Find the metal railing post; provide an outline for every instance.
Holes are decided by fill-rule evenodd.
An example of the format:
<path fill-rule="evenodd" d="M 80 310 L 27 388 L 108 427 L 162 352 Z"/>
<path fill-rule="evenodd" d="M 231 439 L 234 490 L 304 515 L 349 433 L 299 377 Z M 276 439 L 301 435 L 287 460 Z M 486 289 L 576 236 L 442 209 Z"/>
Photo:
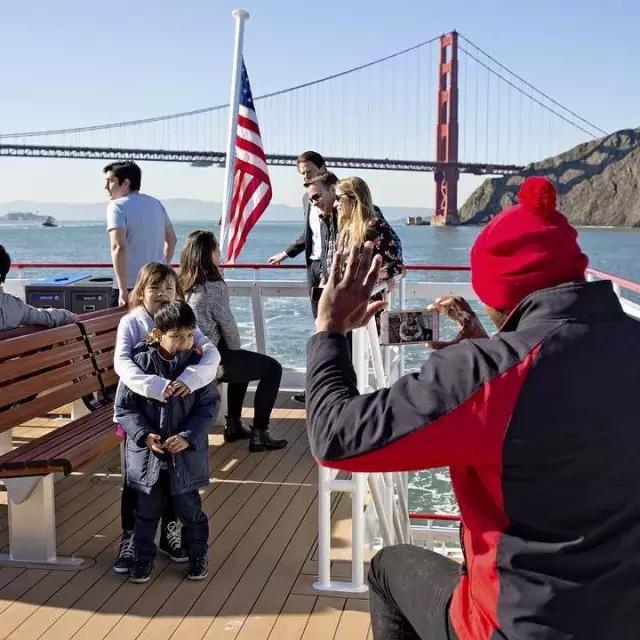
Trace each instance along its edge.
<path fill-rule="evenodd" d="M 331 532 L 331 495 L 328 484 L 331 479 L 331 472 L 327 467 L 318 466 L 318 580 L 314 585 L 315 589 L 327 590 L 331 588 L 330 564 L 331 562 L 330 554 Z"/>
<path fill-rule="evenodd" d="M 261 289 L 259 283 L 254 283 L 251 292 L 251 299 L 252 311 L 254 322 L 256 342 L 256 350 L 261 353 L 266 354 L 267 352 L 266 326 L 264 316 L 264 309 Z"/>

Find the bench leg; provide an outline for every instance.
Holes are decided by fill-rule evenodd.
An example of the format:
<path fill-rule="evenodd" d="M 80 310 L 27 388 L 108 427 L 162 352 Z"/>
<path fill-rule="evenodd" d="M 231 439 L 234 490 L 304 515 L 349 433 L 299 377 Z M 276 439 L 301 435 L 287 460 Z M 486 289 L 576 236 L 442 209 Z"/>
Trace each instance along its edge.
<path fill-rule="evenodd" d="M 9 537 L 10 549 L 9 554 L 0 554 L 0 563 L 22 563 L 56 565 L 79 569 L 84 561 L 80 558 L 57 557 L 56 549 L 54 475 L 49 474 L 43 477 L 30 477 L 6 479 L 4 484 L 7 485 L 9 514 Z"/>
<path fill-rule="evenodd" d="M 0 456 L 11 451 L 13 447 L 12 444 L 12 429 L 8 429 L 0 433 Z"/>
<path fill-rule="evenodd" d="M 90 413 L 90 411 L 85 404 L 82 399 L 76 399 L 71 405 L 71 420 L 76 420 Z"/>
<path fill-rule="evenodd" d="M 227 396 L 228 384 L 223 382 L 218 384 L 217 387 L 220 394 L 220 406 L 218 414 L 214 426 L 219 427 L 224 427 L 226 423 L 225 422 L 225 417 L 227 414 Z"/>

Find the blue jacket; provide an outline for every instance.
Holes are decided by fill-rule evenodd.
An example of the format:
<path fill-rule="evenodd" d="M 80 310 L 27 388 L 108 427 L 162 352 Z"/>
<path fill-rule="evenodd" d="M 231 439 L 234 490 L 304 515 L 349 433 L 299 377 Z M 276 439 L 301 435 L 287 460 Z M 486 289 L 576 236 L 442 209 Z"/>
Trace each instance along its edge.
<path fill-rule="evenodd" d="M 115 404 L 115 419 L 127 433 L 125 448 L 126 480 L 129 486 L 148 494 L 158 480 L 161 467 L 165 461 L 170 477 L 171 493 L 175 495 L 186 493 L 208 484 L 209 479 L 208 456 L 208 433 L 214 422 L 219 406 L 219 393 L 213 384 L 209 384 L 183 398 L 172 397 L 165 403 L 136 394 L 122 383 L 118 389 Z M 200 357 L 196 351 L 179 353 L 172 361 L 161 356 L 156 346 L 141 343 L 134 348 L 132 356 L 134 361 L 145 373 L 158 375 L 170 380 L 175 380 L 187 366 L 197 363 Z M 145 441 L 148 433 L 158 433 L 163 441 L 172 435 L 180 435 L 189 441 L 190 447 L 177 454 L 157 454 L 147 448 Z"/>

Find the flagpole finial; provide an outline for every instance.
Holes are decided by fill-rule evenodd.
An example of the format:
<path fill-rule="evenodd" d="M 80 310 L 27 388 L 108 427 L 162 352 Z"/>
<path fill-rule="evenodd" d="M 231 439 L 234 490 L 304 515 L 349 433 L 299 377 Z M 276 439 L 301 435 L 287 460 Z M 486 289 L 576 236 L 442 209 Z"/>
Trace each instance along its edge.
<path fill-rule="evenodd" d="M 232 16 L 237 19 L 246 20 L 250 18 L 250 14 L 246 11 L 242 9 L 237 9 L 232 12 Z"/>

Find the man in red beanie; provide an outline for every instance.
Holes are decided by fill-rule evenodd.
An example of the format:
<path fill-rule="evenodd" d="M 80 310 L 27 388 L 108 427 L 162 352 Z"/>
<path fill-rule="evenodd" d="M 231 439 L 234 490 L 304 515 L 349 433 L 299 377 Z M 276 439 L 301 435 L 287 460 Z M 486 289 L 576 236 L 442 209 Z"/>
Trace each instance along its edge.
<path fill-rule="evenodd" d="M 313 453 L 320 465 L 358 472 L 380 472 L 449 467 L 462 518 L 461 544 L 466 558 L 461 566 L 433 552 L 406 544 L 385 548 L 373 558 L 369 575 L 372 626 L 374 640 L 457 638 L 461 640 L 634 640 L 640 637 L 640 436 L 636 398 L 640 369 L 640 323 L 625 315 L 609 281 L 585 282 L 586 257 L 579 248 L 576 232 L 556 207 L 555 189 L 545 178 L 528 178 L 518 194 L 519 204 L 496 217 L 480 234 L 471 251 L 472 284 L 500 331 L 489 339 L 468 305 L 460 299 L 439 300 L 435 305 L 461 324 L 461 334 L 451 343 L 440 343 L 418 373 L 406 375 L 387 389 L 360 395 L 344 334 L 366 322 L 384 303 L 368 303 L 379 265 L 368 242 L 360 254 L 353 250 L 344 276 L 335 268 L 319 304 L 317 331 L 307 346 L 308 433 Z"/>

